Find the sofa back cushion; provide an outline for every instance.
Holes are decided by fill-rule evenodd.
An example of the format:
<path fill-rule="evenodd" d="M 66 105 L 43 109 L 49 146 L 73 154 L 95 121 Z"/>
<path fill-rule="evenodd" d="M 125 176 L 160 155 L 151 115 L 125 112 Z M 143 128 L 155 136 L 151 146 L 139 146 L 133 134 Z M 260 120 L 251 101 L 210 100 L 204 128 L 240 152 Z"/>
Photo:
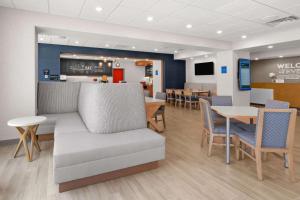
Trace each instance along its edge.
<path fill-rule="evenodd" d="M 38 83 L 38 114 L 52 114 L 65 113 L 74 112 L 78 111 L 78 99 L 80 87 L 81 82 L 57 82 L 43 81 Z"/>
<path fill-rule="evenodd" d="M 141 84 L 116 84 L 82 83 L 80 90 L 78 109 L 82 119 L 90 132 L 95 133 L 113 133 L 137 129 L 146 128 L 146 120 L 145 101 Z"/>

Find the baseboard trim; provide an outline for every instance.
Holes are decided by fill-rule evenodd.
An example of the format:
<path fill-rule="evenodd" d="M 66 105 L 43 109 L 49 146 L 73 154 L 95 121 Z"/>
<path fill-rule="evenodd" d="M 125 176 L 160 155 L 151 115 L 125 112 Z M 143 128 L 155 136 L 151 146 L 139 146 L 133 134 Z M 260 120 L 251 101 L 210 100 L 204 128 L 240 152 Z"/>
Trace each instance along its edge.
<path fill-rule="evenodd" d="M 97 183 L 106 181 L 134 174 L 139 173 L 153 169 L 158 168 L 159 166 L 159 162 L 157 161 L 153 161 L 155 162 L 152 162 L 127 168 L 114 171 L 101 174 L 70 181 L 62 183 L 59 184 L 59 191 L 60 193 L 89 185 L 95 184 Z"/>
<path fill-rule="evenodd" d="M 50 133 L 46 134 L 41 134 L 37 135 L 38 137 L 38 141 L 49 141 L 54 140 L 54 133 Z"/>
<path fill-rule="evenodd" d="M 16 139 L 2 140 L 0 140 L 0 146 L 4 145 L 3 146 L 5 145 L 18 144 L 19 139 L 17 137 Z"/>

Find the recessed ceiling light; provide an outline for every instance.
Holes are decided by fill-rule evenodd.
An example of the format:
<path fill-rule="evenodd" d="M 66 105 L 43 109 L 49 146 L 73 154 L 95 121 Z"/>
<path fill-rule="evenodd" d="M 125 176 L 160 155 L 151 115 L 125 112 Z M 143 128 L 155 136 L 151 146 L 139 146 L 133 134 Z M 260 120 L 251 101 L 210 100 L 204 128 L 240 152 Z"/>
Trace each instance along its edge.
<path fill-rule="evenodd" d="M 246 39 L 247 37 L 247 35 L 242 35 L 241 37 L 242 39 Z"/>
<path fill-rule="evenodd" d="M 255 58 L 255 60 L 259 60 L 259 58 Z"/>
<path fill-rule="evenodd" d="M 157 51 L 159 50 L 155 48 L 154 51 L 158 52 Z"/>
<path fill-rule="evenodd" d="M 186 27 L 187 29 L 191 29 L 192 28 L 192 24 L 187 24 Z"/>
<path fill-rule="evenodd" d="M 279 58 L 283 58 L 285 56 L 280 55 Z"/>
<path fill-rule="evenodd" d="M 134 46 L 132 46 L 132 49 L 136 49 L 136 47 Z"/>
<path fill-rule="evenodd" d="M 123 59 L 127 60 L 129 58 L 126 57 Z"/>
<path fill-rule="evenodd" d="M 75 44 L 79 44 L 79 41 L 75 41 Z"/>
<path fill-rule="evenodd" d="M 178 53 L 177 49 L 176 51 L 175 49 L 174 53 Z"/>
<path fill-rule="evenodd" d="M 45 38 L 40 38 L 41 41 L 45 40 L 43 39 Z"/>
<path fill-rule="evenodd" d="M 191 57 L 189 58 L 192 60 L 195 58 Z"/>
<path fill-rule="evenodd" d="M 271 45 L 269 45 L 268 48 L 271 49 L 274 47 Z"/>
<path fill-rule="evenodd" d="M 148 16 L 147 19 L 148 23 L 149 22 L 153 21 L 154 17 L 152 16 Z"/>
<path fill-rule="evenodd" d="M 222 30 L 219 30 L 215 33 L 220 34 L 224 33 L 223 32 Z"/>
<path fill-rule="evenodd" d="M 73 54 L 73 57 L 76 57 L 76 54 Z"/>
<path fill-rule="evenodd" d="M 96 11 L 99 12 L 100 12 L 104 9 L 101 7 L 96 7 Z"/>
<path fill-rule="evenodd" d="M 105 47 L 109 47 L 109 44 L 105 44 Z"/>

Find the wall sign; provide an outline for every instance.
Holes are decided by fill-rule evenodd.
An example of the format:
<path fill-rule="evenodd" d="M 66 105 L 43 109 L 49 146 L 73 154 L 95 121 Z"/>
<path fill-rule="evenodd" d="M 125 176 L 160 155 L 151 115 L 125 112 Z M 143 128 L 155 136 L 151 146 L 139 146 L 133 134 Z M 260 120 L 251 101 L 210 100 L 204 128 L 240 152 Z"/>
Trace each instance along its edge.
<path fill-rule="evenodd" d="M 112 61 L 106 60 L 93 60 L 77 59 L 61 58 L 60 61 L 60 74 L 72 76 L 101 76 L 103 75 L 112 76 Z"/>
<path fill-rule="evenodd" d="M 221 73 L 223 74 L 227 74 L 227 66 L 221 66 Z"/>
<path fill-rule="evenodd" d="M 279 63 L 277 64 L 278 74 L 277 78 L 280 79 L 300 79 L 300 62 L 296 63 Z"/>

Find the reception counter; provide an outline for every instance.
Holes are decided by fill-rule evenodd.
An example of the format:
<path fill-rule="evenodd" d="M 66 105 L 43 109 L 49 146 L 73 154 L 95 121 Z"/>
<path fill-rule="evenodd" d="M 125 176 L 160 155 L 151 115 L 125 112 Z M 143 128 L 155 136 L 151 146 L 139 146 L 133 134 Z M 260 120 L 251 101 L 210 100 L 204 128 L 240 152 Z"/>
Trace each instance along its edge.
<path fill-rule="evenodd" d="M 300 108 L 300 83 L 252 83 L 252 88 L 258 88 L 273 89 L 274 93 L 274 100 L 278 100 L 285 101 L 289 102 L 291 107 Z"/>

